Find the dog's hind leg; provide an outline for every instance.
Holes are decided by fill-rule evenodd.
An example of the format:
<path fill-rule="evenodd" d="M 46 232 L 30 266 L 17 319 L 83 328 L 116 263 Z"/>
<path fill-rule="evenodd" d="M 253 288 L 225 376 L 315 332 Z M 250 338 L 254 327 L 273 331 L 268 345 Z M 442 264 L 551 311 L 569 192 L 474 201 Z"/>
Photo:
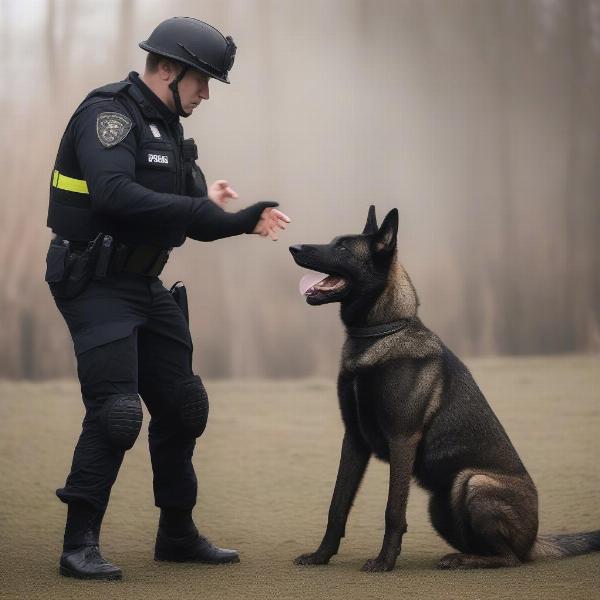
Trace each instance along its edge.
<path fill-rule="evenodd" d="M 508 524 L 502 517 L 498 518 L 498 510 L 492 509 L 487 512 L 472 516 L 473 527 L 478 527 L 477 534 L 478 550 L 483 554 L 459 553 L 452 553 L 445 556 L 438 562 L 438 567 L 442 569 L 462 569 L 485 568 L 516 567 L 520 565 L 522 561 L 517 557 L 512 547 L 512 542 Z M 501 511 L 502 507 L 495 507 Z"/>
<path fill-rule="evenodd" d="M 537 492 L 528 476 L 510 476 L 479 472 L 458 474 L 452 496 L 452 507 L 455 515 L 457 527 L 462 529 L 460 537 L 464 539 L 467 552 L 450 554 L 441 559 L 438 566 L 444 569 L 493 568 L 518 566 L 527 559 L 537 534 Z"/>
<path fill-rule="evenodd" d="M 522 563 L 516 556 L 508 554 L 504 555 L 489 556 L 475 555 L 460 553 L 452 553 L 443 557 L 438 564 L 438 568 L 443 569 L 463 569 L 486 568 L 490 568 L 513 567 L 518 566 Z"/>
<path fill-rule="evenodd" d="M 368 463 L 371 454 L 369 449 L 348 430 L 344 436 L 337 478 L 330 506 L 326 531 L 319 548 L 313 553 L 303 554 L 295 559 L 294 564 L 305 565 L 327 564 L 332 556 L 337 553 L 341 539 L 345 534 L 345 528 L 348 516 Z"/>
<path fill-rule="evenodd" d="M 456 516 L 453 511 L 448 492 L 437 492 L 429 498 L 429 511 L 431 524 L 437 532 L 449 545 L 458 550 L 467 550 L 461 535 L 461 529 L 456 522 Z"/>

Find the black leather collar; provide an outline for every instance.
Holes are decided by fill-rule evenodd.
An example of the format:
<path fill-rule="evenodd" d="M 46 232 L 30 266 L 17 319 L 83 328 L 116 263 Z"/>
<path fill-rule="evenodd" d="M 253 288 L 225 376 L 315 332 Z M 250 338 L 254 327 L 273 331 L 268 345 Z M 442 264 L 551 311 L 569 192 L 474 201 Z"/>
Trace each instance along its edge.
<path fill-rule="evenodd" d="M 356 338 L 367 338 L 382 337 L 402 330 L 406 328 L 412 319 L 406 318 L 400 320 L 384 324 L 366 327 L 347 327 L 346 329 L 348 336 Z"/>

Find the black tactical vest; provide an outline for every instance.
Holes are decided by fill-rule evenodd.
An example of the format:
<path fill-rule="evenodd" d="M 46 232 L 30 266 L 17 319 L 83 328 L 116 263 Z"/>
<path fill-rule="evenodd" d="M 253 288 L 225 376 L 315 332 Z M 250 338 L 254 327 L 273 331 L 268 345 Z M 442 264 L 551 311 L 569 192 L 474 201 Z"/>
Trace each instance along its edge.
<path fill-rule="evenodd" d="M 92 197 L 89 192 L 76 156 L 71 125 L 74 119 L 87 107 L 111 98 L 120 100 L 115 107 L 116 112 L 122 112 L 121 104 L 135 123 L 129 135 L 135 135 L 137 149 L 136 158 L 135 181 L 144 187 L 155 192 L 199 196 L 206 196 L 207 192 L 204 176 L 195 162 L 197 152 L 193 140 L 183 140 L 183 130 L 178 120 L 170 128 L 142 92 L 131 81 L 121 81 L 94 90 L 84 99 L 71 118 L 62 137 L 51 179 L 47 225 L 59 236 L 72 241 L 84 241 L 93 239 L 99 232 L 111 234 L 119 242 L 136 245 L 145 244 L 168 248 L 181 245 L 185 240 L 185 230 L 166 229 L 160 225 L 137 227 L 135 223 L 121 221 L 114 217 L 107 217 L 91 210 Z"/>

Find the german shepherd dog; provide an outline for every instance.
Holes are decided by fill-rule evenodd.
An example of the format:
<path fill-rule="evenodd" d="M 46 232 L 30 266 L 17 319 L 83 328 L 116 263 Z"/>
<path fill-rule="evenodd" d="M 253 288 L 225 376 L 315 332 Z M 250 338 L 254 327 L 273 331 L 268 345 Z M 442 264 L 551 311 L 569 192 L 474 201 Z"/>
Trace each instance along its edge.
<path fill-rule="evenodd" d="M 311 305 L 341 302 L 341 318 L 346 329 L 337 388 L 345 430 L 338 473 L 323 540 L 315 552 L 301 555 L 294 562 L 301 565 L 325 564 L 337 553 L 350 510 L 371 454 L 390 463 L 389 492 L 385 516 L 385 532 L 379 556 L 366 562 L 361 570 L 375 572 L 392 570 L 400 553 L 402 538 L 407 529 L 406 508 L 411 476 L 430 493 L 429 509 L 432 526 L 458 552 L 445 555 L 437 565 L 442 569 L 513 567 L 537 558 L 576 555 L 600 549 L 600 531 L 538 537 L 538 500 L 536 488 L 507 435 L 467 368 L 417 316 L 418 300 L 413 284 L 396 257 L 398 209 L 390 210 L 379 228 L 372 205 L 362 234 L 337 236 L 327 245 L 293 245 L 289 248 L 297 265 L 319 272 L 313 284 L 305 284 L 306 301 Z"/>

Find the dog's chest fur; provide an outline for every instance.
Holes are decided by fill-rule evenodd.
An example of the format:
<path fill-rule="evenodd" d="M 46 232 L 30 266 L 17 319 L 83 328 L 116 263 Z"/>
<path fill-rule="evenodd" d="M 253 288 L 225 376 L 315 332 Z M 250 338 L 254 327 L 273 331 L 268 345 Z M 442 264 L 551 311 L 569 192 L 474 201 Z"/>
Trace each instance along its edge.
<path fill-rule="evenodd" d="M 420 429 L 426 409 L 427 395 L 415 395 L 414 391 L 422 377 L 424 367 L 421 360 L 406 358 L 387 362 L 354 374 L 353 379 L 353 395 L 345 401 L 353 403 L 352 410 L 356 425 L 362 438 L 377 457 L 383 460 L 389 460 L 389 440 L 400 435 L 409 437 Z"/>
<path fill-rule="evenodd" d="M 391 401 L 386 396 L 385 391 L 378 386 L 374 389 L 373 384 L 374 378 L 372 373 L 354 376 L 354 396 L 353 400 L 357 426 L 361 436 L 377 457 L 383 460 L 389 460 L 389 448 L 385 433 L 381 426 L 382 420 L 385 416 L 387 402 Z"/>

